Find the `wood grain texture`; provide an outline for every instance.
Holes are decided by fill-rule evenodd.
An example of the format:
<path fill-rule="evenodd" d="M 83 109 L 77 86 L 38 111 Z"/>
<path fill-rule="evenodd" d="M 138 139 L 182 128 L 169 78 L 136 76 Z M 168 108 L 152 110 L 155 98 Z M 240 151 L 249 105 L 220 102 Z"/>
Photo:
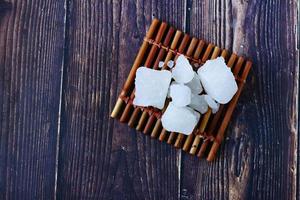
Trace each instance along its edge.
<path fill-rule="evenodd" d="M 221 1 L 190 1 L 189 6 L 191 10 L 189 17 L 191 22 L 190 31 L 194 35 L 212 42 L 221 47 L 229 49 L 237 53 L 251 58 L 254 62 L 253 68 L 227 132 L 227 138 L 219 153 L 218 158 L 212 164 L 183 153 L 181 176 L 181 199 L 296 199 L 296 161 L 297 125 L 298 69 L 296 58 L 297 54 L 295 43 L 296 39 L 296 1 L 226 1 Z"/>
<path fill-rule="evenodd" d="M 128 74 L 136 54 L 148 27 L 153 17 L 157 17 L 175 25 L 180 29 L 184 28 L 185 5 L 184 1 L 176 0 L 166 2 L 156 1 L 86 1 L 77 0 L 69 1 L 68 8 L 67 35 L 63 89 L 62 113 L 58 178 L 58 199 L 86 199 L 90 198 L 99 199 L 178 199 L 179 173 L 177 151 L 168 146 L 143 135 L 110 118 L 110 113 L 116 101 L 117 97 Z"/>
<path fill-rule="evenodd" d="M 58 117 L 60 96 L 61 72 L 63 54 L 64 36 L 64 5 L 63 1 L 11 0 L 13 1 L 0 1 L 0 199 L 53 199 L 55 192 L 55 178 L 56 144 Z"/>
<path fill-rule="evenodd" d="M 78 0 L 43 1 L 33 0 L 0 0 L 0 199 L 158 199 L 299 199 L 299 176 L 296 169 L 300 169 L 298 140 L 299 53 L 296 46 L 296 36 L 297 10 L 296 0 L 247 0 L 174 0 L 166 1 L 122 0 L 92 1 Z M 118 95 L 129 72 L 135 56 L 153 17 L 163 20 L 197 37 L 252 59 L 254 63 L 253 68 L 227 132 L 227 137 L 219 152 L 216 161 L 210 163 L 177 150 L 170 146 L 137 132 L 109 117 Z M 59 118 L 59 109 L 61 105 L 61 118 Z M 62 71 L 63 82 L 61 87 Z"/>

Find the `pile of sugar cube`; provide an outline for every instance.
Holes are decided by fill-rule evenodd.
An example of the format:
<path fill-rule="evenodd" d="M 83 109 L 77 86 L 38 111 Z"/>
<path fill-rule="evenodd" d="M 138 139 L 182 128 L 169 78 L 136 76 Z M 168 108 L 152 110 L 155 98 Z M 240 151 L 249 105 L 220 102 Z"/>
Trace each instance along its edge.
<path fill-rule="evenodd" d="M 158 62 L 161 69 L 164 65 L 171 70 L 155 70 L 143 66 L 137 69 L 135 81 L 135 97 L 133 101 L 133 105 L 145 107 L 150 106 L 160 109 L 164 109 L 165 104 L 168 104 L 162 116 L 161 120 L 163 128 L 168 131 L 182 133 L 187 135 L 191 134 L 203 114 L 205 114 L 208 110 L 210 108 L 213 114 L 217 112 L 220 104 L 226 104 L 232 99 L 238 88 L 234 76 L 229 67 L 227 67 L 223 57 L 219 57 L 215 59 L 207 61 L 195 72 L 189 61 L 183 54 L 177 57 L 175 62 L 171 60 L 166 63 L 162 62 Z"/>

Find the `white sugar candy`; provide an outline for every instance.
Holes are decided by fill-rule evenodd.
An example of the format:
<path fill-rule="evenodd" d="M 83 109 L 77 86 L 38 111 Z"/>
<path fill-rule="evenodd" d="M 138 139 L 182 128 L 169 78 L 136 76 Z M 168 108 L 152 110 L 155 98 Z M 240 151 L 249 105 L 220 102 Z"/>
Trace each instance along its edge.
<path fill-rule="evenodd" d="M 206 61 L 206 62 L 203 66 L 198 69 L 198 74 L 200 78 L 203 87 L 207 94 L 219 103 L 224 104 L 228 103 L 232 98 L 237 91 L 238 88 L 234 77 L 230 69 L 226 65 L 223 57 L 218 57 L 217 59 L 211 60 Z"/>
<path fill-rule="evenodd" d="M 173 102 L 170 102 L 166 110 L 163 114 L 161 120 L 163 128 L 167 130 L 167 131 L 174 132 L 182 133 L 188 135 L 192 133 L 200 117 L 199 113 L 197 114 L 191 109 L 187 107 L 179 107 L 175 106 Z"/>
<path fill-rule="evenodd" d="M 191 89 L 192 93 L 196 94 L 200 94 L 203 90 L 200 80 L 200 79 L 197 73 L 195 72 L 194 71 L 194 76 L 192 80 L 189 82 L 185 84 Z"/>
<path fill-rule="evenodd" d="M 170 97 L 172 98 L 172 102 L 177 106 L 182 107 L 187 105 L 190 104 L 191 100 L 191 92 L 190 88 L 182 84 L 172 83 L 170 87 Z"/>
<path fill-rule="evenodd" d="M 208 105 L 205 99 L 205 95 L 196 95 L 192 94 L 191 103 L 188 105 L 192 108 L 198 111 L 202 114 L 206 113 L 208 109 Z"/>
<path fill-rule="evenodd" d="M 197 122 L 198 122 L 201 116 L 201 114 L 193 109 L 189 107 L 185 107 L 188 109 L 192 112 L 193 112 L 194 116 L 195 115 Z"/>
<path fill-rule="evenodd" d="M 219 105 L 221 104 L 217 103 L 218 104 L 217 108 L 213 109 L 212 110 L 213 115 L 214 114 L 217 113 L 219 109 Z"/>
<path fill-rule="evenodd" d="M 171 80 L 171 72 L 167 70 L 155 70 L 148 68 L 144 67 L 140 67 L 136 72 L 135 85 L 136 90 L 135 93 L 135 97 L 133 101 L 134 106 L 135 105 L 142 106 L 152 106 L 161 109 L 164 107 L 165 102 Z"/>
<path fill-rule="evenodd" d="M 173 68 L 174 66 L 174 61 L 173 60 L 169 60 L 167 63 L 167 65 L 169 68 Z"/>
<path fill-rule="evenodd" d="M 174 68 L 172 68 L 172 76 L 176 82 L 181 83 L 186 83 L 190 82 L 193 78 L 194 77 L 194 73 L 193 69 L 188 60 L 184 55 L 180 55 L 177 59 Z"/>
<path fill-rule="evenodd" d="M 163 68 L 164 64 L 164 62 L 163 61 L 159 61 L 158 66 L 159 68 Z"/>
<path fill-rule="evenodd" d="M 216 102 L 208 95 L 204 95 L 204 98 L 208 105 L 212 110 L 213 115 L 214 114 L 218 111 L 220 104 Z"/>
<path fill-rule="evenodd" d="M 168 89 L 167 97 L 170 98 L 171 98 L 170 94 L 170 90 L 172 85 L 179 84 L 174 81 L 172 81 Z"/>

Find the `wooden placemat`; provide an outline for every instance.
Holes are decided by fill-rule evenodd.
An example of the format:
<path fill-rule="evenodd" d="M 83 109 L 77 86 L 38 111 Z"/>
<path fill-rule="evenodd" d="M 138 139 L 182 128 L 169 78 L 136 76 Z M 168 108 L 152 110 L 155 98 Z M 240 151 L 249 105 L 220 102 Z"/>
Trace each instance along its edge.
<path fill-rule="evenodd" d="M 244 59 L 244 58 L 233 53 L 230 54 L 228 50 L 219 48 L 213 44 L 208 43 L 203 40 L 192 37 L 182 31 L 178 30 L 164 22 L 154 19 L 146 35 L 130 72 L 110 117 L 117 118 L 123 123 L 127 123 L 131 127 L 161 141 L 165 141 L 177 148 L 180 148 L 189 153 L 201 157 L 207 156 L 207 161 L 212 161 L 215 157 L 221 143 L 224 139 L 225 131 L 227 127 L 252 65 L 252 62 Z M 138 67 L 143 66 L 159 70 L 158 65 L 159 61 L 164 61 L 165 64 L 163 69 L 168 69 L 166 64 L 170 59 L 174 60 L 181 54 L 185 55 L 190 61 L 196 70 L 204 64 L 206 60 L 215 58 L 221 55 L 225 59 L 227 66 L 231 68 L 238 84 L 238 90 L 231 101 L 225 105 L 221 105 L 217 113 L 212 114 L 211 108 L 202 116 L 192 134 L 188 136 L 179 133 L 171 132 L 171 133 L 162 128 L 161 117 L 169 102 L 167 99 L 164 109 L 160 110 L 150 107 L 140 107 L 132 104 L 134 97 L 135 90 L 134 86 L 135 74 Z"/>

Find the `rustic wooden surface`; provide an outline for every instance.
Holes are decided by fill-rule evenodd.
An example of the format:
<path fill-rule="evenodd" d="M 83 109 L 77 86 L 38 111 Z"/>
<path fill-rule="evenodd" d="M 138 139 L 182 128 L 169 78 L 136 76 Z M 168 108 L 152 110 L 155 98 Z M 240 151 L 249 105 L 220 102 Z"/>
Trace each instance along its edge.
<path fill-rule="evenodd" d="M 295 4 L 291 1 L 231 1 L 212 1 L 198 2 L 194 1 L 191 6 L 190 17 L 190 33 L 213 42 L 219 46 L 253 59 L 253 68 L 228 130 L 228 136 L 217 160 L 213 164 L 198 160 L 184 153 L 182 160 L 182 174 L 181 195 L 189 199 L 239 199 L 295 199 L 296 191 L 295 179 L 296 171 L 297 116 L 298 74 L 296 59 L 295 45 L 296 37 L 294 28 L 295 18 Z"/>
<path fill-rule="evenodd" d="M 56 150 L 58 129 L 58 116 L 60 97 L 60 82 L 64 43 L 64 25 L 62 20 L 64 16 L 63 2 L 56 2 L 32 0 L 24 0 L 20 1 L 10 1 L 6 2 L 0 1 L 0 105 L 0 199 L 53 199 L 55 196 Z"/>
<path fill-rule="evenodd" d="M 61 1 L 16 0 L 0 1 L 0 184 L 0 199 L 266 199 L 295 199 L 298 195 L 299 178 L 297 174 L 298 136 L 298 86 L 299 64 L 296 43 L 297 6 L 296 0 L 236 1 L 223 0 L 219 1 L 199 0 L 144 1 L 140 0 L 112 1 L 59 0 Z M 253 69 L 227 132 L 226 142 L 222 147 L 216 161 L 209 163 L 177 150 L 167 144 L 159 142 L 132 130 L 109 116 L 147 29 L 153 17 L 157 17 L 192 35 L 214 43 L 253 60 Z"/>

